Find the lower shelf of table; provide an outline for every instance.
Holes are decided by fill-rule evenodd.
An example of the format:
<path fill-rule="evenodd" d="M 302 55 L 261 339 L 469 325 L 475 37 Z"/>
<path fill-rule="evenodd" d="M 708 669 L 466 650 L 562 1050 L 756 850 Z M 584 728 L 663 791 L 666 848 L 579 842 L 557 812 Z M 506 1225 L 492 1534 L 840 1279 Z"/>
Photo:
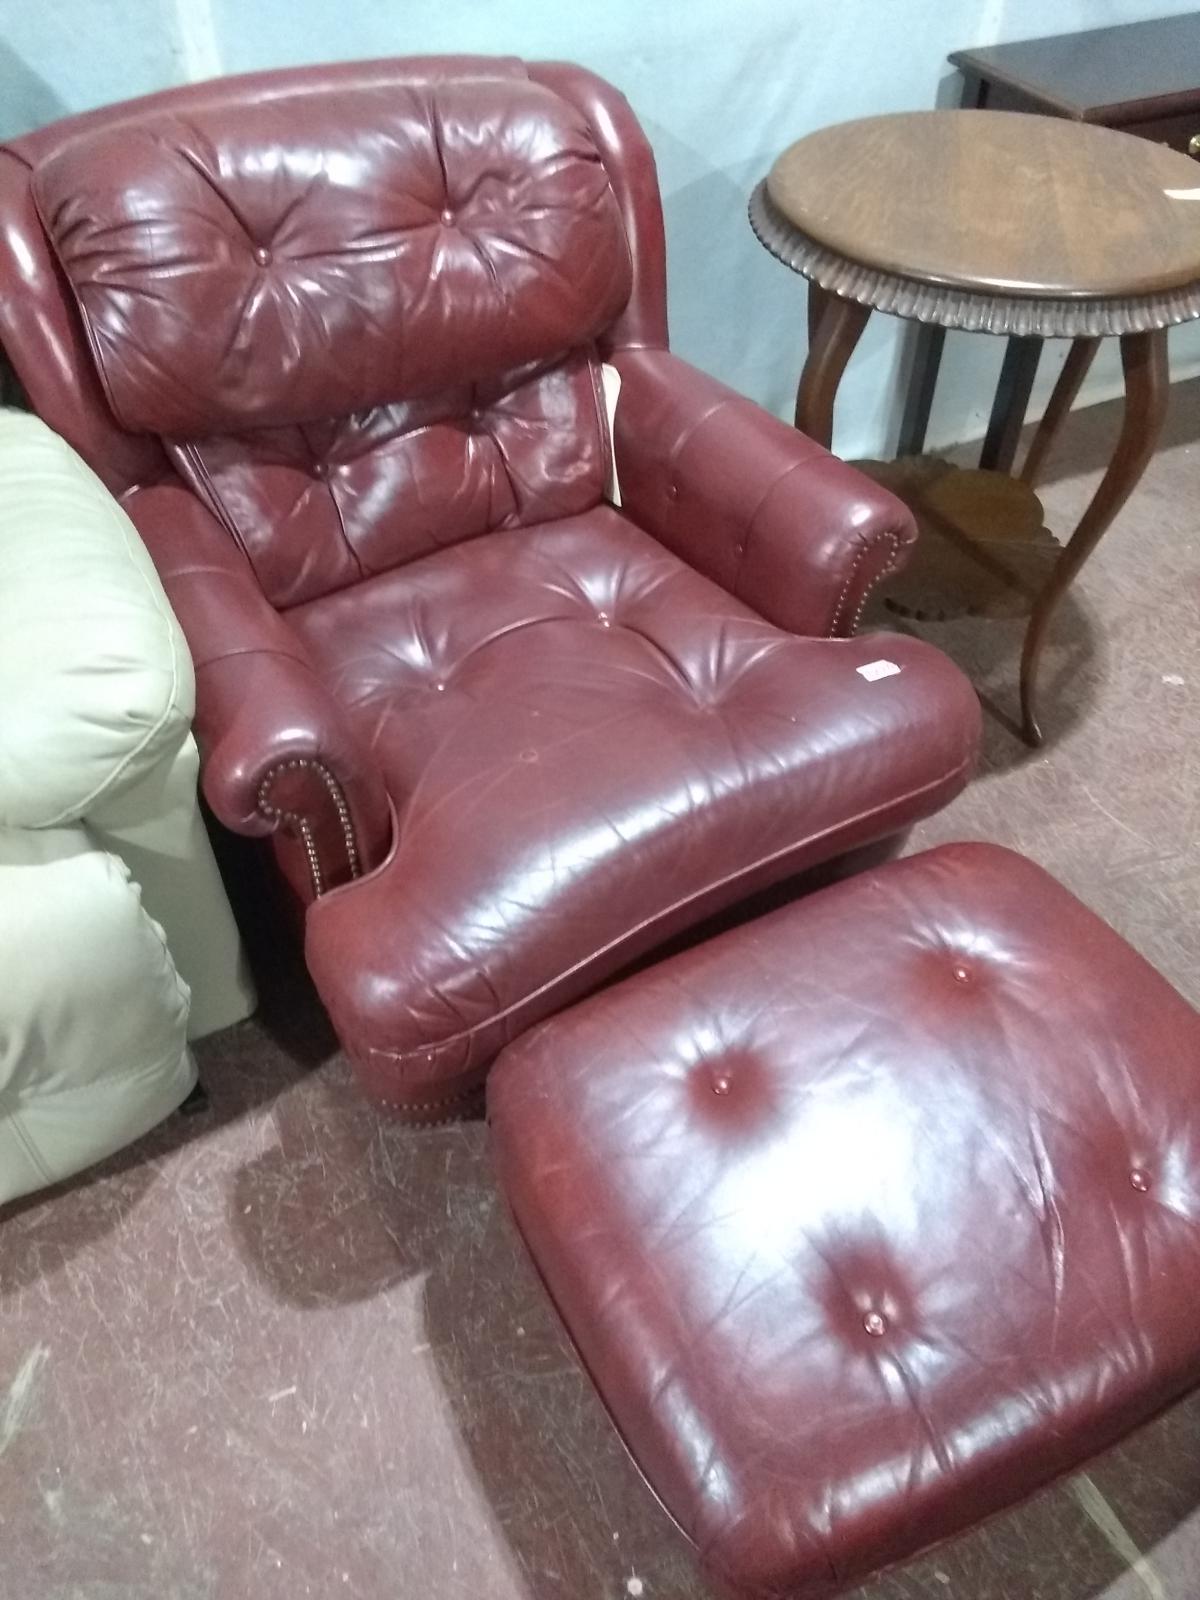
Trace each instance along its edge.
<path fill-rule="evenodd" d="M 860 461 L 854 465 L 909 505 L 919 527 L 919 540 L 906 569 L 883 586 L 883 603 L 895 614 L 917 620 L 939 621 L 968 615 L 996 619 L 1027 616 L 1055 566 L 1061 546 L 1045 525 L 1042 504 L 1030 486 L 1001 473 L 959 467 L 935 457 L 911 457 L 892 462 Z"/>

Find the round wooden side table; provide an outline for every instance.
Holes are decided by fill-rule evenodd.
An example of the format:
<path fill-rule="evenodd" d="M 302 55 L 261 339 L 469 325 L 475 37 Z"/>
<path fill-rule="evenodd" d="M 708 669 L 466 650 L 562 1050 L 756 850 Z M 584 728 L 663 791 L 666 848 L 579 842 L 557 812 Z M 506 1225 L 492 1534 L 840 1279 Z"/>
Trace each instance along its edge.
<path fill-rule="evenodd" d="M 809 348 L 797 395 L 796 426 L 829 447 L 838 382 L 873 309 L 949 329 L 1074 341 L 1021 471 L 1030 486 L 1104 336 L 1120 337 L 1126 396 L 1121 438 L 1093 499 L 1033 599 L 1019 673 L 1023 730 L 1029 744 L 1041 743 L 1036 701 L 1037 669 L 1049 622 L 1064 593 L 1130 494 L 1152 455 L 1164 419 L 1168 388 L 1166 329 L 1200 316 L 1200 169 L 1185 156 L 1131 135 L 1060 119 L 1006 112 L 948 110 L 877 116 L 822 129 L 786 149 L 750 199 L 750 222 L 764 246 L 809 281 Z"/>

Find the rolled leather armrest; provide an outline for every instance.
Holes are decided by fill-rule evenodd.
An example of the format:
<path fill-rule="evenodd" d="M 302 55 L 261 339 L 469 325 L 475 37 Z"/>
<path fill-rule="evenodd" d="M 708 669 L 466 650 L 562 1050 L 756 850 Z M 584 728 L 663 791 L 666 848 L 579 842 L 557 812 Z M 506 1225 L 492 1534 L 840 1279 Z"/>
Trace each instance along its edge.
<path fill-rule="evenodd" d="M 373 867 L 386 854 L 391 830 L 388 797 L 378 768 L 350 729 L 345 714 L 311 665 L 300 639 L 264 597 L 243 554 L 209 512 L 180 484 L 163 484 L 134 490 L 123 503 L 151 554 L 192 653 L 196 679 L 195 731 L 202 755 L 202 789 L 215 814 L 229 827 L 243 834 L 266 834 L 281 828 L 303 840 L 315 894 Z"/>
<path fill-rule="evenodd" d="M 623 507 L 648 533 L 773 623 L 799 635 L 838 636 L 853 633 L 873 585 L 902 565 L 917 534 L 911 516 L 899 500 L 760 407 L 666 351 L 622 349 L 608 357 L 622 377 L 614 424 L 615 462 Z"/>
<path fill-rule="evenodd" d="M 186 1047 L 189 997 L 159 928 L 143 907 L 140 890 L 122 861 L 95 845 L 85 825 L 58 828 L 0 829 L 0 1182 L 0 1204 L 70 1176 L 134 1140 L 169 1114 L 195 1085 L 195 1067 Z"/>

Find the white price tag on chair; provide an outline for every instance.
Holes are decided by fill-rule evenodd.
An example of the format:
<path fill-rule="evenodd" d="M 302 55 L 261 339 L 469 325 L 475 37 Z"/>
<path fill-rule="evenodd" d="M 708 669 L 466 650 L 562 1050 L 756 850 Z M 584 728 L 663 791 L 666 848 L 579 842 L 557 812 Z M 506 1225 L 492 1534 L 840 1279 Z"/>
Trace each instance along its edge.
<path fill-rule="evenodd" d="M 856 672 L 870 682 L 899 674 L 902 670 L 900 666 L 886 659 L 879 659 L 857 667 Z"/>

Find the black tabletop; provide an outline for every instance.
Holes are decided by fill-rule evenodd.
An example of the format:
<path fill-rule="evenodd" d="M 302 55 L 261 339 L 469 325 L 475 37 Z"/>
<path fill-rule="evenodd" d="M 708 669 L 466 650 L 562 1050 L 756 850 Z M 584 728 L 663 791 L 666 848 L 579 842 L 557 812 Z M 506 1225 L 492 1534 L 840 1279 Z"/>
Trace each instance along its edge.
<path fill-rule="evenodd" d="M 949 60 L 963 70 L 1010 86 L 1056 107 L 1062 114 L 1087 121 L 1116 122 L 1191 110 L 1200 98 L 1200 12 L 1173 17 L 952 53 Z"/>

